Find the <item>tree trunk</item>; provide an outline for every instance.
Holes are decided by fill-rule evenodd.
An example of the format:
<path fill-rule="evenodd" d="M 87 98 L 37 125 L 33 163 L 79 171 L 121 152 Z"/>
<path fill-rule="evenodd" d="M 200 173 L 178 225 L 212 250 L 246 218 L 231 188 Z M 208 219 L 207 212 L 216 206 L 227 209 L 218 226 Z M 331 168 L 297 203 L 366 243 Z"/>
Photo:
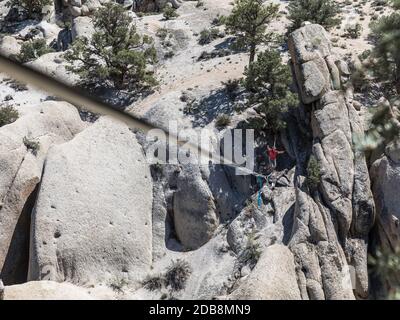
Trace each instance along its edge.
<path fill-rule="evenodd" d="M 37 1 L 31 0 L 33 1 L 28 1 L 28 16 L 32 19 L 36 18 L 35 17 L 35 6 L 37 6 L 39 5 L 35 2 Z"/>
<path fill-rule="evenodd" d="M 114 78 L 113 82 L 116 89 L 121 90 L 125 89 L 125 83 L 126 71 L 124 70 L 120 70 L 120 73 L 115 75 L 113 78 Z"/>
<path fill-rule="evenodd" d="M 249 67 L 250 68 L 252 63 L 255 61 L 256 51 L 256 44 L 251 44 L 250 49 Z"/>
<path fill-rule="evenodd" d="M 256 46 L 255 44 L 251 44 L 250 47 L 250 53 L 248 69 L 248 74 L 250 78 L 252 78 L 254 77 L 252 67 L 253 69 L 253 65 L 252 64 L 254 63 L 256 54 Z M 248 90 L 253 91 L 254 87 L 252 81 L 250 82 L 252 83 L 248 83 Z"/>

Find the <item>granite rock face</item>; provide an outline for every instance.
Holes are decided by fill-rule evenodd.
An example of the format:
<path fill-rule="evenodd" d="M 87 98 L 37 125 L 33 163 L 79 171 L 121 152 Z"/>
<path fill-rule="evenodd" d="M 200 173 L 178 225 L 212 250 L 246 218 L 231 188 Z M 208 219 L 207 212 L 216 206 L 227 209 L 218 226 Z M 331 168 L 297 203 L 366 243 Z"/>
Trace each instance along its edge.
<path fill-rule="evenodd" d="M 365 157 L 353 151 L 353 134 L 361 134 L 365 131 L 353 103 L 351 85 L 349 84 L 346 63 L 332 55 L 330 40 L 325 30 L 319 25 L 308 24 L 292 33 L 289 39 L 289 47 L 292 59 L 292 63 L 303 108 L 309 116 L 313 134 L 312 153 L 319 163 L 321 177 L 318 190 L 311 192 L 304 179 L 299 178 L 296 182 L 297 196 L 293 234 L 289 245 L 296 257 L 298 277 L 301 282 L 303 298 L 345 299 L 354 297 L 352 287 L 354 286 L 356 296 L 365 298 L 368 294 L 367 253 L 368 235 L 375 218 L 375 209 L 370 184 L 369 174 Z M 345 285 L 345 278 L 352 276 L 356 278 L 352 286 Z"/>
<path fill-rule="evenodd" d="M 150 267 L 152 260 L 152 228 L 151 224 L 152 198 L 152 185 L 149 167 L 145 161 L 144 154 L 133 133 L 124 125 L 103 117 L 68 143 L 52 148 L 47 157 L 43 176 L 32 218 L 29 280 L 44 280 L 67 281 L 78 284 L 97 283 L 105 283 L 114 277 L 138 280 Z"/>
<path fill-rule="evenodd" d="M 400 209 L 398 197 L 400 193 L 400 156 L 397 145 L 389 145 L 386 149 L 382 157 L 374 162 L 371 169 L 371 175 L 373 186 L 373 191 L 376 203 L 379 222 L 377 225 L 377 241 L 386 249 L 396 249 L 400 244 Z"/>
<path fill-rule="evenodd" d="M 250 274 L 234 292 L 230 298 L 235 299 L 258 300 L 301 300 L 300 290 L 297 283 L 294 260 L 293 254 L 286 246 L 275 244 L 267 248 L 262 254 L 256 266 Z"/>
<path fill-rule="evenodd" d="M 65 102 L 45 102 L 31 108 L 30 112 L 13 123 L 0 128 L 0 256 L 0 276 L 6 284 L 20 283 L 26 281 L 28 260 L 30 213 L 35 201 L 37 187 L 41 179 L 43 165 L 49 148 L 55 144 L 60 144 L 70 140 L 77 134 L 85 128 L 75 107 Z M 37 144 L 37 148 L 32 150 L 26 140 Z"/>
<path fill-rule="evenodd" d="M 203 180 L 198 167 L 190 165 L 184 165 L 180 173 L 177 178 L 177 185 L 178 189 L 174 195 L 174 222 L 175 228 L 178 238 L 184 246 L 190 249 L 197 249 L 211 239 L 219 223 L 213 196 L 207 183 Z"/>

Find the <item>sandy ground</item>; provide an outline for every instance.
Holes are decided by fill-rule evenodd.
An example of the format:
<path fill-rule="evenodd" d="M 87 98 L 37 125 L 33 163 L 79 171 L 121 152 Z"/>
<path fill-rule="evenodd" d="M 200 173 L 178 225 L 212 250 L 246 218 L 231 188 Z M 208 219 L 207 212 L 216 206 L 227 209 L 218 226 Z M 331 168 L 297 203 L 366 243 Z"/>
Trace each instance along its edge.
<path fill-rule="evenodd" d="M 142 28 L 148 32 L 155 34 L 158 28 L 164 28 L 176 30 L 183 29 L 189 39 L 185 50 L 176 52 L 175 56 L 165 62 L 162 66 L 158 66 L 156 70 L 156 74 L 160 84 L 156 92 L 142 101 L 133 105 L 130 109 L 138 115 L 142 115 L 148 111 L 155 103 L 170 93 L 176 91 L 181 91 L 196 87 L 207 87 L 210 91 L 221 86 L 221 82 L 241 77 L 243 73 L 246 63 L 246 54 L 238 54 L 232 55 L 228 61 L 226 57 L 212 59 L 208 61 L 196 61 L 203 51 L 211 51 L 223 43 L 226 39 L 220 39 L 216 40 L 209 45 L 202 46 L 197 43 L 197 34 L 206 27 L 210 27 L 212 19 L 219 14 L 224 15 L 228 13 L 232 7 L 229 1 L 205 1 L 205 8 L 209 9 L 204 11 L 204 8 L 195 8 L 196 1 L 187 2 L 178 10 L 179 16 L 175 21 L 163 21 L 162 15 L 152 16 L 145 17 L 141 22 Z"/>
<path fill-rule="evenodd" d="M 198 44 L 197 40 L 198 38 L 197 34 L 203 29 L 211 27 L 212 20 L 218 15 L 228 15 L 232 7 L 232 1 L 223 0 L 219 1 L 205 0 L 204 8 L 195 8 L 196 1 L 185 2 L 182 7 L 178 10 L 179 16 L 175 21 L 163 21 L 162 15 L 144 17 L 138 26 L 149 33 L 155 34 L 158 28 L 179 29 L 183 29 L 188 34 L 189 40 L 186 50 L 178 51 L 173 58 L 168 60 L 161 66 L 156 69 L 157 78 L 159 79 L 160 84 L 156 92 L 143 100 L 133 105 L 127 109 L 139 116 L 142 116 L 152 108 L 154 104 L 173 92 L 182 91 L 196 87 L 202 91 L 212 91 L 222 87 L 222 82 L 226 82 L 230 79 L 237 79 L 242 77 L 245 68 L 248 62 L 248 53 L 242 53 L 234 54 L 227 57 L 216 58 L 205 61 L 196 61 L 203 51 L 209 52 L 216 48 L 223 47 L 229 37 L 215 40 L 211 44 L 203 46 Z M 288 22 L 286 18 L 281 17 L 269 26 L 271 31 L 278 32 L 282 34 L 286 32 Z M 285 8 L 287 1 L 279 1 L 275 0 L 274 2 L 281 5 L 281 10 Z"/>
<path fill-rule="evenodd" d="M 197 61 L 203 51 L 210 52 L 214 49 L 224 47 L 229 36 L 215 40 L 211 44 L 203 46 L 198 44 L 198 35 L 201 30 L 211 27 L 212 20 L 219 15 L 228 15 L 232 8 L 232 0 L 205 0 L 203 7 L 196 8 L 197 1 L 185 1 L 178 11 L 179 16 L 176 20 L 164 21 L 162 15 L 147 16 L 137 19 L 137 25 L 139 30 L 155 37 L 157 29 L 164 28 L 183 33 L 185 40 L 184 48 L 177 49 L 173 57 L 160 63 L 156 68 L 156 76 L 159 81 L 159 85 L 153 94 L 129 107 L 128 111 L 141 116 L 150 110 L 156 103 L 172 94 L 195 88 L 199 89 L 202 93 L 209 92 L 222 88 L 222 83 L 232 79 L 241 78 L 248 61 L 248 54 L 244 53 L 233 54 L 228 57 L 215 58 L 205 61 Z M 347 54 L 359 54 L 366 50 L 371 48 L 371 44 L 368 40 L 370 18 L 375 12 L 375 8 L 371 6 L 371 2 L 367 1 L 356 10 L 356 5 L 362 1 L 344 6 L 342 14 L 343 20 L 341 26 L 331 31 L 336 53 L 340 56 Z M 13 96 L 13 100 L 6 101 L 22 110 L 24 106 L 42 101 L 47 95 L 32 90 L 20 92 L 15 92 L 0 82 L 0 100 L 4 101 L 8 95 Z M 350 39 L 344 36 L 347 26 L 357 22 L 361 23 L 363 28 L 361 37 L 357 39 Z M 286 17 L 282 16 L 272 23 L 269 30 L 284 34 L 289 23 Z M 288 1 L 278 0 L 271 1 L 280 5 L 280 12 L 285 13 Z M 0 2 L 1 13 L 4 13 L 4 2 Z M 345 0 L 338 0 L 344 4 Z"/>
<path fill-rule="evenodd" d="M 231 1 L 216 1 L 208 0 L 203 8 L 195 8 L 195 1 L 187 2 L 178 10 L 180 16 L 174 21 L 163 21 L 162 15 L 144 17 L 140 22 L 142 29 L 151 34 L 155 34 L 158 28 L 183 29 L 188 34 L 189 42 L 186 49 L 176 52 L 175 56 L 156 69 L 156 73 L 160 83 L 156 92 L 143 100 L 132 105 L 128 110 L 140 116 L 149 111 L 155 103 L 172 92 L 183 91 L 194 87 L 210 91 L 220 88 L 225 80 L 241 78 L 247 64 L 248 54 L 232 54 L 229 59 L 225 57 L 212 59 L 208 61 L 197 61 L 197 57 L 204 51 L 210 51 L 223 45 L 227 38 L 216 40 L 209 45 L 204 46 L 198 45 L 196 35 L 203 29 L 211 26 L 211 21 L 217 14 L 226 15 L 232 8 Z M 332 38 L 334 42 L 335 52 L 338 56 L 343 56 L 349 53 L 357 55 L 373 46 L 368 39 L 370 22 L 375 10 L 368 1 L 361 6 L 361 12 L 355 8 L 356 3 L 343 6 L 342 17 L 343 21 L 339 27 L 331 30 Z M 285 17 L 281 17 L 270 25 L 269 30 L 282 34 L 286 33 L 289 22 Z M 362 26 L 362 35 L 357 39 L 351 39 L 345 36 L 347 27 L 359 22 Z M 286 12 L 287 1 L 274 0 L 273 2 L 280 4 L 280 12 Z M 344 0 L 338 2 L 345 2 Z"/>
<path fill-rule="evenodd" d="M 4 106 L 11 105 L 17 109 L 20 115 L 23 115 L 29 112 L 30 107 L 34 106 L 45 100 L 49 96 L 45 93 L 37 90 L 30 86 L 27 86 L 27 90 L 17 90 L 11 85 L 10 78 L 6 75 L 0 73 L 0 97 L 1 105 Z"/>

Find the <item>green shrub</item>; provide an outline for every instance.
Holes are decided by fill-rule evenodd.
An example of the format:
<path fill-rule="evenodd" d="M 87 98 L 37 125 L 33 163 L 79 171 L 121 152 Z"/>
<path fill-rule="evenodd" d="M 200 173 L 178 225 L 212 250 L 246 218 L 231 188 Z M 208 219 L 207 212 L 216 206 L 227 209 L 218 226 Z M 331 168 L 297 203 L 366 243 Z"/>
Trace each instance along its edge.
<path fill-rule="evenodd" d="M 5 4 L 9 7 L 14 8 L 22 8 L 25 13 L 27 14 L 28 18 L 34 19 L 36 18 L 40 18 L 42 15 L 42 11 L 43 7 L 47 5 L 50 5 L 54 2 L 51 0 L 10 0 Z"/>
<path fill-rule="evenodd" d="M 212 25 L 215 26 L 221 26 L 225 24 L 225 21 L 226 17 L 222 15 L 217 14 L 217 15 L 212 21 Z"/>
<path fill-rule="evenodd" d="M 229 115 L 225 114 L 219 114 L 216 120 L 216 124 L 215 124 L 217 128 L 223 128 L 227 126 L 231 123 L 231 117 Z"/>
<path fill-rule="evenodd" d="M 384 147 L 391 143 L 398 147 L 400 146 L 400 118 L 398 115 L 398 109 L 387 101 L 387 103 L 381 103 L 376 106 L 373 112 L 373 115 L 370 121 L 370 127 L 366 134 L 361 136 L 355 136 L 354 138 L 357 149 L 363 151 L 372 151 L 380 147 Z"/>
<path fill-rule="evenodd" d="M 339 5 L 336 1 L 328 0 L 291 0 L 288 7 L 289 14 L 288 18 L 292 21 L 291 29 L 294 30 L 300 27 L 302 23 L 307 21 L 311 23 L 319 24 L 329 29 L 339 24 L 341 19 L 336 16 L 340 13 Z"/>
<path fill-rule="evenodd" d="M 164 58 L 167 59 L 169 59 L 175 56 L 175 52 L 173 50 L 169 50 L 164 54 Z"/>
<path fill-rule="evenodd" d="M 165 28 L 159 28 L 156 32 L 156 36 L 160 38 L 161 40 L 165 40 L 169 34 L 169 30 Z"/>
<path fill-rule="evenodd" d="M 200 36 L 198 42 L 201 45 L 209 44 L 220 36 L 219 30 L 214 28 L 210 28 L 212 29 L 204 29 L 200 32 Z"/>
<path fill-rule="evenodd" d="M 152 39 L 147 36 L 142 36 L 137 33 L 135 26 L 131 24 L 132 18 L 128 15 L 123 6 L 112 3 L 106 3 L 104 6 L 97 10 L 93 19 L 95 29 L 97 30 L 93 35 L 90 41 L 87 37 L 77 38 L 72 47 L 65 55 L 65 57 L 69 64 L 66 69 L 80 76 L 81 80 L 81 84 L 93 88 L 110 86 L 119 90 L 128 90 L 135 91 L 154 86 L 157 82 L 153 76 L 153 72 L 149 71 L 147 67 L 156 61 L 156 54 Z"/>
<path fill-rule="evenodd" d="M 247 241 L 245 249 L 244 249 L 239 258 L 240 261 L 245 264 L 249 264 L 252 267 L 254 267 L 258 261 L 261 255 L 261 249 L 260 245 L 257 240 L 258 239 L 258 235 L 253 231 L 247 235 Z"/>
<path fill-rule="evenodd" d="M 11 106 L 8 106 L 0 108 L 0 127 L 10 124 L 14 122 L 19 118 L 19 114 L 17 110 L 13 107 Z"/>
<path fill-rule="evenodd" d="M 369 86 L 369 81 L 365 70 L 355 70 L 352 74 L 350 78 L 351 81 L 354 88 L 355 92 L 365 92 L 366 90 Z"/>
<path fill-rule="evenodd" d="M 143 282 L 143 286 L 147 289 L 151 291 L 153 291 L 160 290 L 163 286 L 165 283 L 165 279 L 162 275 L 159 275 L 155 276 L 147 277 Z"/>
<path fill-rule="evenodd" d="M 371 35 L 374 41 L 373 56 L 376 60 L 373 67 L 374 72 L 380 81 L 387 81 L 394 86 L 398 95 L 400 92 L 400 36 L 399 32 L 400 26 L 400 0 L 394 0 L 389 2 L 393 5 L 393 12 L 387 16 L 383 16 L 376 22 L 372 24 L 372 33 Z"/>
<path fill-rule="evenodd" d="M 370 57 L 372 52 L 372 51 L 368 49 L 364 51 L 357 57 L 361 60 L 359 61 L 363 61 Z"/>
<path fill-rule="evenodd" d="M 123 293 L 124 287 L 126 287 L 128 285 L 128 281 L 124 278 L 120 277 L 113 277 L 109 282 L 109 286 L 110 288 L 118 293 Z"/>
<path fill-rule="evenodd" d="M 353 76 L 353 83 L 362 89 L 367 89 L 366 75 L 373 75 L 372 80 L 380 85 L 381 92 L 387 103 L 378 105 L 374 112 L 371 122 L 370 128 L 364 137 L 357 137 L 356 145 L 359 150 L 366 151 L 372 151 L 379 147 L 384 147 L 392 142 L 398 144 L 400 141 L 400 118 L 398 114 L 398 98 L 400 90 L 400 0 L 392 0 L 384 3 L 393 6 L 390 15 L 384 15 L 378 20 L 378 14 L 375 14 L 378 21 L 371 22 L 371 27 L 372 31 L 371 36 L 374 46 L 372 51 L 367 60 L 363 61 L 363 65 L 368 66 Z"/>
<path fill-rule="evenodd" d="M 160 300 L 167 300 L 168 298 L 168 294 L 167 293 L 163 293 L 160 298 Z"/>
<path fill-rule="evenodd" d="M 23 142 L 28 151 L 29 151 L 34 155 L 36 156 L 38 151 L 40 150 L 40 143 L 31 139 L 24 137 L 23 140 Z"/>
<path fill-rule="evenodd" d="M 163 16 L 165 20 L 172 20 L 178 17 L 179 15 L 174 8 L 170 6 L 166 6 L 163 11 Z"/>
<path fill-rule="evenodd" d="M 297 95 L 291 92 L 290 87 L 292 83 L 292 74 L 289 66 L 283 63 L 279 51 L 275 50 L 268 50 L 259 54 L 257 60 L 245 69 L 245 76 L 244 83 L 245 87 L 251 94 L 251 102 L 257 106 L 256 110 L 260 115 L 261 121 L 254 122 L 259 125 L 262 122 L 264 130 L 271 130 L 276 133 L 285 128 L 286 124 L 283 118 L 284 114 L 288 111 L 290 107 L 295 107 L 298 103 Z"/>
<path fill-rule="evenodd" d="M 362 27 L 360 23 L 356 23 L 355 25 L 349 26 L 346 30 L 346 36 L 353 39 L 356 39 L 360 37 L 362 32 Z"/>
<path fill-rule="evenodd" d="M 270 43 L 275 38 L 274 34 L 266 32 L 268 24 L 270 24 L 278 15 L 279 5 L 269 3 L 268 5 L 265 5 L 263 0 L 235 0 L 232 12 L 228 17 L 224 19 L 227 31 L 236 37 L 235 46 L 239 49 L 244 49 L 249 50 L 250 54 L 249 61 L 249 67 L 255 60 L 257 46 L 261 44 Z"/>
<path fill-rule="evenodd" d="M 16 92 L 27 91 L 28 89 L 27 85 L 23 83 L 21 83 L 15 80 L 9 80 L 8 82 L 7 80 L 7 85 L 11 88 L 15 90 Z"/>
<path fill-rule="evenodd" d="M 222 83 L 225 87 L 225 90 L 229 97 L 233 99 L 234 98 L 235 98 L 240 88 L 241 79 L 230 79 L 226 82 L 222 82 Z"/>
<path fill-rule="evenodd" d="M 320 170 L 320 166 L 317 160 L 314 155 L 311 155 L 307 166 L 307 177 L 306 181 L 308 186 L 311 190 L 316 190 L 320 182 L 321 176 Z"/>
<path fill-rule="evenodd" d="M 400 300 L 400 248 L 398 247 L 393 250 L 378 248 L 374 254 L 369 256 L 370 272 L 374 274 L 379 277 L 382 282 L 383 286 L 382 291 L 386 295 L 385 299 L 391 299 Z"/>
<path fill-rule="evenodd" d="M 184 289 L 186 285 L 186 283 L 192 272 L 192 268 L 190 266 L 186 261 L 178 259 L 178 260 L 172 262 L 171 266 L 168 268 L 165 277 L 167 286 L 168 286 L 174 291 L 178 291 Z"/>
<path fill-rule="evenodd" d="M 24 63 L 35 60 L 41 56 L 48 53 L 55 51 L 47 45 L 45 39 L 33 39 L 35 40 L 30 40 L 22 44 L 20 52 L 17 56 L 17 60 L 23 63 Z"/>

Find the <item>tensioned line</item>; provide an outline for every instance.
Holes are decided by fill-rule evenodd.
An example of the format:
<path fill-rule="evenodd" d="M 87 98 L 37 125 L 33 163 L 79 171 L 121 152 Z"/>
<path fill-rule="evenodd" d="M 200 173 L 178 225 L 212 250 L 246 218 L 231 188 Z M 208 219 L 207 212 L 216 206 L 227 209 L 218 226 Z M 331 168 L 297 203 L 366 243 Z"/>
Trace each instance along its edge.
<path fill-rule="evenodd" d="M 126 113 L 98 100 L 79 89 L 70 86 L 43 73 L 20 64 L 0 54 L 0 72 L 4 72 L 16 80 L 22 83 L 31 85 L 35 87 L 60 98 L 76 106 L 97 114 L 108 115 L 118 120 L 123 122 L 132 129 L 140 130 L 146 133 L 153 129 L 158 129 L 164 131 L 166 140 L 173 139 L 173 141 L 177 141 L 179 145 L 183 145 L 191 151 L 201 156 L 206 157 L 219 163 L 222 160 L 221 164 L 240 169 L 243 173 L 265 177 L 265 176 L 238 165 L 222 156 L 211 152 L 192 142 L 188 141 L 180 141 L 176 135 L 164 129 L 159 128 L 150 123 L 131 114 Z"/>

